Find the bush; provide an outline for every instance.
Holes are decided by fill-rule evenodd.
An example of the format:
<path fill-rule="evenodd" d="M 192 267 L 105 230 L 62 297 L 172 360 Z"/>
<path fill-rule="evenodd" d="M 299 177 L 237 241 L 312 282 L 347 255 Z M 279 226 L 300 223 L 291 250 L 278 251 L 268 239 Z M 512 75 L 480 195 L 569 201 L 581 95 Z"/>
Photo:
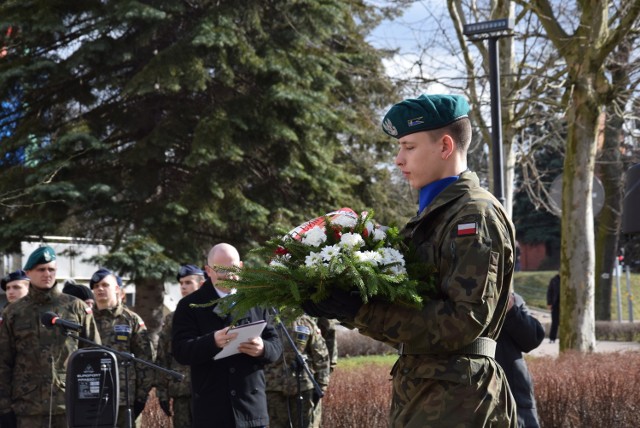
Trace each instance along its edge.
<path fill-rule="evenodd" d="M 574 352 L 566 352 L 555 358 L 547 357 L 528 360 L 528 365 L 534 380 L 534 387 L 541 427 L 637 427 L 640 408 L 640 389 L 638 385 L 640 378 L 640 354 L 632 352 L 592 354 L 584 355 Z"/>
<path fill-rule="evenodd" d="M 542 428 L 601 427 L 634 428 L 638 426 L 638 415 L 640 411 L 640 390 L 637 386 L 640 381 L 640 353 L 631 352 L 592 354 L 583 355 L 575 352 L 566 352 L 556 358 L 550 357 L 528 358 L 528 365 L 534 380 L 536 400 Z M 327 394 L 323 400 L 323 428 L 347 428 L 364 426 L 375 428 L 388 427 L 388 416 L 391 397 L 390 364 L 380 364 L 368 363 L 343 365 L 339 363 L 331 378 Z"/>
<path fill-rule="evenodd" d="M 363 335 L 356 330 L 352 330 L 339 326 L 336 332 L 336 338 L 338 345 L 338 354 L 340 358 L 367 355 L 384 355 L 397 353 L 396 349 L 384 343 Z"/>
<path fill-rule="evenodd" d="M 345 369 L 338 366 L 332 374 L 326 395 L 323 400 L 322 428 L 351 428 L 355 427 L 388 428 L 388 417 L 391 399 L 391 386 L 390 367 L 386 365 L 369 363 Z"/>

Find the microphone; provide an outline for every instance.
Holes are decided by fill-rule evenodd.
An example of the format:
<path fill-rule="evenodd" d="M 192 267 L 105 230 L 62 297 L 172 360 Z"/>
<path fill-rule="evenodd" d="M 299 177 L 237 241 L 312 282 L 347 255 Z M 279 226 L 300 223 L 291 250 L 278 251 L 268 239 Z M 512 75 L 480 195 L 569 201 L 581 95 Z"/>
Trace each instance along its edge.
<path fill-rule="evenodd" d="M 66 330 L 71 330 L 78 331 L 82 329 L 82 325 L 66 320 L 60 318 L 56 313 L 52 312 L 47 312 L 41 315 L 41 321 L 46 327 L 51 328 L 51 326 L 57 326 L 62 328 Z"/>

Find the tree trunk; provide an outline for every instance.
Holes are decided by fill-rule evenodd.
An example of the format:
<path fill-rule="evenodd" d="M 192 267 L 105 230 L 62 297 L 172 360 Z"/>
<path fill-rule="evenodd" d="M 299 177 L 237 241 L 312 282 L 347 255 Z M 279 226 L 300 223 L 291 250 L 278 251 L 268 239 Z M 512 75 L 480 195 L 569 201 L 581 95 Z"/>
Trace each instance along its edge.
<path fill-rule="evenodd" d="M 572 80 L 574 84 L 567 113 L 568 130 L 566 155 L 564 165 L 561 231 L 561 268 L 560 351 L 571 349 L 583 352 L 595 351 L 594 280 L 594 235 L 592 203 L 592 185 L 598 134 L 600 126 L 602 108 L 598 103 L 593 92 L 595 76 L 582 72 L 574 73 Z"/>
<path fill-rule="evenodd" d="M 599 170 L 605 193 L 605 202 L 603 209 L 598 218 L 596 234 L 596 263 L 595 314 L 597 320 L 611 320 L 612 276 L 614 265 L 614 260 L 618 253 L 624 186 L 624 167 L 621 157 L 621 146 L 624 140 L 624 120 L 623 113 L 629 98 L 630 76 L 630 43 L 626 40 L 616 50 L 610 66 L 612 83 L 613 88 L 619 88 L 619 93 L 615 98 L 615 104 L 608 108 L 608 117 L 604 141 L 599 162 Z"/>

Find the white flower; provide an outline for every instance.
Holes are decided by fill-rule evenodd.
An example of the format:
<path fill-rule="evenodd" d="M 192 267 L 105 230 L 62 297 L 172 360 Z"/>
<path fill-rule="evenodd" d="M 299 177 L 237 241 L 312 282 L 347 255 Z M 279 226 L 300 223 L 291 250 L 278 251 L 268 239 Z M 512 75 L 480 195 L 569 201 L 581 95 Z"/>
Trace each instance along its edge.
<path fill-rule="evenodd" d="M 376 228 L 375 230 L 374 228 L 372 239 L 374 241 L 381 241 L 385 239 L 386 237 L 386 231 L 380 228 Z"/>
<path fill-rule="evenodd" d="M 277 256 L 270 261 L 269 266 L 276 267 L 285 267 L 287 266 L 283 263 L 290 260 L 291 258 L 291 254 L 284 254 L 286 255 L 281 255 Z"/>
<path fill-rule="evenodd" d="M 305 266 L 310 267 L 321 264 L 322 262 L 322 257 L 320 253 L 316 252 L 311 252 L 310 254 L 305 257 Z"/>
<path fill-rule="evenodd" d="M 357 251 L 353 253 L 357 261 L 364 262 L 368 262 L 378 266 L 382 261 L 382 256 L 379 252 L 375 251 Z"/>
<path fill-rule="evenodd" d="M 301 242 L 306 245 L 314 246 L 318 246 L 325 242 L 327 238 L 324 228 L 315 226 L 303 235 Z"/>
<path fill-rule="evenodd" d="M 372 235 L 374 231 L 375 227 L 374 223 L 370 221 L 367 221 L 365 224 L 365 228 L 370 236 L 371 235 Z"/>
<path fill-rule="evenodd" d="M 357 223 L 357 219 L 349 215 L 345 214 L 340 214 L 342 215 L 339 215 L 335 218 L 331 220 L 331 224 L 336 225 L 347 228 L 351 228 L 355 226 Z"/>
<path fill-rule="evenodd" d="M 359 248 L 365 244 L 364 240 L 360 234 L 346 233 L 341 236 L 340 241 L 340 246 L 344 248 L 350 249 Z"/>
<path fill-rule="evenodd" d="M 406 273 L 405 264 L 404 258 L 401 252 L 396 249 L 387 247 L 383 247 L 381 250 L 382 260 L 381 264 L 386 266 L 392 273 L 397 275 Z"/>
<path fill-rule="evenodd" d="M 329 262 L 334 258 L 340 254 L 340 246 L 338 245 L 333 245 L 331 246 L 327 246 L 322 249 L 320 253 L 321 257 L 322 255 L 322 260 L 326 262 Z"/>

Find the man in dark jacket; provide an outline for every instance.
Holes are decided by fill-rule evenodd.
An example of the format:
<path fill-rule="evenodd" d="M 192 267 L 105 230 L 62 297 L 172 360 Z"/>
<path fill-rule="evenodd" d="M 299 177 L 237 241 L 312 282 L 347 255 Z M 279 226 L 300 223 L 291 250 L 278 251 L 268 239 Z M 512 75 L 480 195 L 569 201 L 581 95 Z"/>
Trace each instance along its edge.
<path fill-rule="evenodd" d="M 527 353 L 538 347 L 544 338 L 544 329 L 539 321 L 530 314 L 521 296 L 513 292 L 509 301 L 508 311 L 500 334 L 497 340 L 496 359 L 503 369 L 505 373 L 512 393 L 515 399 L 517 406 L 518 428 L 538 428 L 539 424 L 535 401 L 533 383 L 522 353 Z"/>
<path fill-rule="evenodd" d="M 560 287 L 561 279 L 559 274 L 557 274 L 550 280 L 547 291 L 547 305 L 551 312 L 551 324 L 549 338 L 550 343 L 554 343 L 557 337 L 559 322 L 560 300 Z"/>
<path fill-rule="evenodd" d="M 267 311 L 259 308 L 254 308 L 240 318 L 233 319 L 221 311 L 216 302 L 233 291 L 218 282 L 228 278 L 228 273 L 222 270 L 221 266 L 242 266 L 237 249 L 228 244 L 217 244 L 209 253 L 206 269 L 209 279 L 196 291 L 180 300 L 174 314 L 172 333 L 172 353 L 177 362 L 190 366 L 192 387 L 193 428 L 235 428 L 264 427 L 269 425 L 263 365 L 277 361 L 282 352 L 282 345 L 274 327 L 268 322 L 260 336 L 251 338 L 237 347 L 239 353 L 217 360 L 213 358 L 235 338 L 234 333 L 228 334 L 229 326 L 246 324 L 269 319 Z"/>

